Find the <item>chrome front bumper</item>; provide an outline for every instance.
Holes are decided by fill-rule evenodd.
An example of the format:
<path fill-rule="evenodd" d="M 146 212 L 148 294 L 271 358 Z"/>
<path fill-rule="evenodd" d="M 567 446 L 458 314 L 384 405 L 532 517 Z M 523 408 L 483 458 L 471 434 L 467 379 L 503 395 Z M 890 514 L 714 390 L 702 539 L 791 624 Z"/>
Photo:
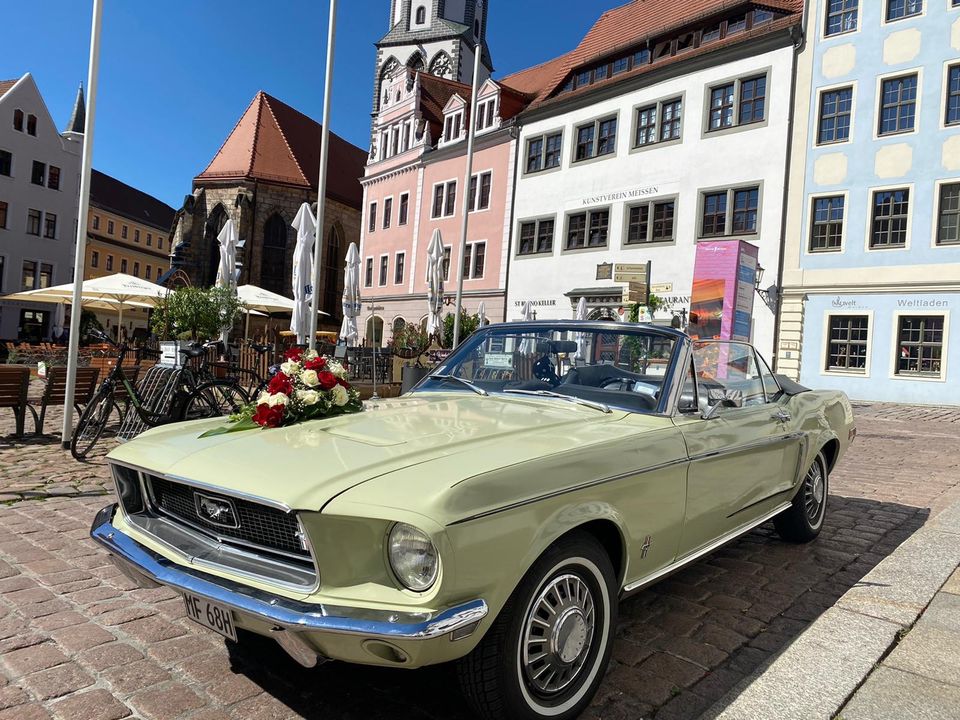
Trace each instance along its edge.
<path fill-rule="evenodd" d="M 143 587 L 165 586 L 205 598 L 273 626 L 276 639 L 299 663 L 310 666 L 316 664 L 317 658 L 302 657 L 308 644 L 291 636 L 308 632 L 346 634 L 388 642 L 392 640 L 427 640 L 448 635 L 454 640 L 469 636 L 488 612 L 486 602 L 478 599 L 438 612 L 405 612 L 327 605 L 297 601 L 179 565 L 146 547 L 113 526 L 113 519 L 118 505 L 105 506 L 95 517 L 91 530 L 91 537 L 110 552 L 114 561 L 122 572 Z"/>

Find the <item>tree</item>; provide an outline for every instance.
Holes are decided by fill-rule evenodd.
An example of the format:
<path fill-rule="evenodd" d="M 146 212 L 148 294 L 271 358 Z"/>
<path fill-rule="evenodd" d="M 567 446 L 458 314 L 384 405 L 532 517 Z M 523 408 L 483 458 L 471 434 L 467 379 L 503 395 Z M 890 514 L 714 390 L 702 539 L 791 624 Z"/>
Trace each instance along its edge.
<path fill-rule="evenodd" d="M 460 336 L 459 340 L 461 343 L 475 331 L 479 328 L 480 320 L 479 315 L 467 315 L 465 311 L 461 310 L 460 319 Z M 446 315 L 443 321 L 442 334 L 442 344 L 444 348 L 453 348 L 453 339 L 455 315 L 451 313 Z"/>
<path fill-rule="evenodd" d="M 223 331 L 230 330 L 244 309 L 232 288 L 214 287 L 207 289 L 192 287 L 185 287 L 170 293 L 167 298 L 156 306 L 151 323 L 152 328 L 161 340 L 180 339 L 196 341 L 217 339 Z"/>

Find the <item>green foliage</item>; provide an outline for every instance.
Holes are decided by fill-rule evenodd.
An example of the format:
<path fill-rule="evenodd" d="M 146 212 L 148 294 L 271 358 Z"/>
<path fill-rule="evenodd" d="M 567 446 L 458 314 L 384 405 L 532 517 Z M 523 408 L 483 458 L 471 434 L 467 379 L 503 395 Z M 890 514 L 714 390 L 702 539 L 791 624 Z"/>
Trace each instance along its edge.
<path fill-rule="evenodd" d="M 479 328 L 480 320 L 479 315 L 468 315 L 461 309 L 460 320 L 460 335 L 459 340 L 461 343 L 469 336 Z M 455 315 L 451 312 L 443 320 L 441 341 L 444 348 L 453 348 L 453 339 Z"/>
<path fill-rule="evenodd" d="M 89 337 L 90 333 L 95 330 L 99 331 L 103 331 L 103 327 L 97 318 L 94 312 L 89 310 L 83 310 L 81 314 L 80 325 L 80 336 L 81 342 L 85 342 Z"/>
<path fill-rule="evenodd" d="M 403 327 L 394 332 L 391 342 L 391 346 L 395 349 L 409 349 L 421 351 L 427 348 L 429 344 L 429 338 L 425 330 L 417 324 L 411 323 L 406 323 Z"/>
<path fill-rule="evenodd" d="M 223 332 L 231 328 L 243 310 L 234 290 L 229 288 L 217 287 L 206 289 L 194 287 L 185 287 L 170 293 L 167 298 L 159 303 L 154 310 L 151 325 L 153 330 L 161 340 L 180 339 L 187 339 L 195 341 L 216 339 Z"/>

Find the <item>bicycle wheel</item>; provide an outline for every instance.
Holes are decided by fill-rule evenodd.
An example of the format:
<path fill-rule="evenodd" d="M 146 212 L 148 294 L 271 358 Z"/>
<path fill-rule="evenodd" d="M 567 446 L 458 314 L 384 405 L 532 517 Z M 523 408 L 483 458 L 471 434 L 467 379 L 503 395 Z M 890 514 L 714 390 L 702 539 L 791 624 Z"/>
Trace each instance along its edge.
<path fill-rule="evenodd" d="M 226 380 L 215 380 L 203 384 L 192 391 L 184 406 L 183 420 L 192 420 L 225 416 L 239 412 L 249 401 L 247 394 L 234 382 Z"/>
<path fill-rule="evenodd" d="M 115 405 L 114 400 L 114 391 L 112 386 L 103 386 L 83 410 L 75 430 L 72 435 L 70 448 L 72 456 L 78 460 L 83 460 L 100 438 L 108 422 Z"/>

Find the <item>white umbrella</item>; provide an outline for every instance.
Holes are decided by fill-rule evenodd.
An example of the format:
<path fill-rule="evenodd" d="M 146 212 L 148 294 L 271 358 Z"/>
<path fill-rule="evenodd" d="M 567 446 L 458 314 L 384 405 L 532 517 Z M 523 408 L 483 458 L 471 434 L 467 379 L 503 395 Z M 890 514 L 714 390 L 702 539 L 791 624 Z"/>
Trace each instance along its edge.
<path fill-rule="evenodd" d="M 352 348 L 357 343 L 359 336 L 357 320 L 361 310 L 360 293 L 360 257 L 358 249 L 355 243 L 351 242 L 346 255 L 343 298 L 342 299 L 343 322 L 341 327 L 339 339 Z"/>
<path fill-rule="evenodd" d="M 427 278 L 428 282 L 428 308 L 427 333 L 432 336 L 441 329 L 442 322 L 441 314 L 443 305 L 443 272 L 444 250 L 440 229 L 435 229 L 428 250 Z"/>
<path fill-rule="evenodd" d="M 249 310 L 268 314 L 276 312 L 292 312 L 295 302 L 289 298 L 256 286 L 248 284 L 237 288 L 238 299 Z"/>
<path fill-rule="evenodd" d="M 523 303 L 521 314 L 521 321 L 529 321 L 533 320 L 533 307 L 531 301 L 528 300 Z M 520 347 L 520 352 L 522 353 L 529 354 L 534 352 L 534 342 L 532 338 L 527 338 L 522 341 Z"/>
<path fill-rule="evenodd" d="M 587 303 L 585 297 L 581 297 L 577 305 L 575 315 L 575 319 L 579 321 L 583 321 L 587 320 Z M 584 351 L 584 346 L 586 342 L 586 333 L 578 333 L 578 339 L 577 341 L 578 347 L 574 360 L 582 360 L 585 358 Z"/>
<path fill-rule="evenodd" d="M 485 302 L 481 301 L 478 307 L 478 311 L 479 327 L 483 327 L 486 323 Z"/>
<path fill-rule="evenodd" d="M 238 245 L 238 237 L 235 225 L 232 219 L 228 219 L 218 235 L 218 240 L 220 247 L 220 259 L 217 277 L 217 285 L 224 287 L 236 287 L 236 253 Z"/>
<path fill-rule="evenodd" d="M 315 241 L 316 222 L 308 203 L 303 203 L 294 220 L 292 226 L 297 232 L 297 240 L 293 260 L 292 284 L 294 305 L 290 328 L 297 336 L 297 344 L 303 344 L 309 331 L 310 302 L 313 292 L 313 265 L 312 258 Z"/>
<path fill-rule="evenodd" d="M 65 315 L 65 302 L 60 302 L 55 306 L 52 324 L 52 338 L 55 340 L 61 337 L 64 331 Z"/>

